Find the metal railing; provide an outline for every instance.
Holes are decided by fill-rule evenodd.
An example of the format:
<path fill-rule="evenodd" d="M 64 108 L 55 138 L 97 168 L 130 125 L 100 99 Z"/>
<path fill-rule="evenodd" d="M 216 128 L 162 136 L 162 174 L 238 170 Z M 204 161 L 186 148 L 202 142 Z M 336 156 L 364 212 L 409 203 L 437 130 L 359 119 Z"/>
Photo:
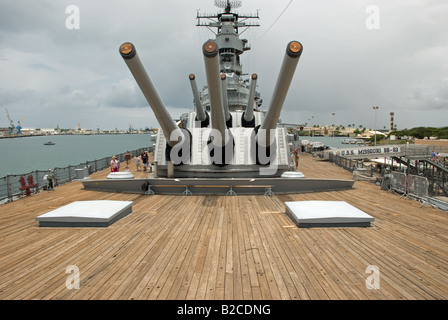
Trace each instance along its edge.
<path fill-rule="evenodd" d="M 404 152 L 404 156 L 408 158 L 430 158 L 432 154 L 432 152 L 440 153 L 441 154 L 448 154 L 448 146 L 442 146 L 422 145 L 408 145 L 410 146 L 403 147 Z"/>
<path fill-rule="evenodd" d="M 0 178 L 0 204 L 13 201 L 29 193 L 36 193 L 49 188 L 49 181 L 47 178 L 50 174 L 53 178 L 53 187 L 59 186 L 70 182 L 77 179 L 77 170 L 87 170 L 88 174 L 94 173 L 105 169 L 109 167 L 112 156 L 85 162 L 76 165 L 71 165 L 61 168 L 57 167 L 53 169 L 45 170 L 37 170 L 23 174 L 8 174 L 7 176 Z M 132 157 L 134 157 L 146 150 L 153 151 L 153 147 L 147 147 L 129 151 Z M 125 153 L 115 155 L 120 162 L 125 162 Z"/>
<path fill-rule="evenodd" d="M 360 168 L 365 169 L 369 176 L 373 177 L 373 170 L 374 170 L 373 166 L 367 166 L 365 165 L 363 160 L 361 159 L 354 159 L 341 156 L 338 155 L 330 152 L 328 155 L 329 161 L 351 172 L 354 172 L 355 170 L 359 170 Z"/>
<path fill-rule="evenodd" d="M 384 177 L 385 174 L 391 171 L 405 172 L 406 175 L 414 174 L 421 177 L 426 180 L 426 191 L 431 197 L 438 196 L 447 196 L 448 192 L 448 167 L 446 167 L 445 158 L 448 153 L 448 147 L 444 146 L 418 146 L 409 146 L 402 148 L 405 150 L 401 157 L 394 156 L 389 163 L 380 164 L 365 166 L 364 161 L 360 159 L 342 156 L 331 152 L 329 154 L 329 161 L 351 172 L 362 170 L 363 176 L 368 177 Z M 443 159 L 437 163 L 430 160 L 432 156 L 433 151 L 443 154 Z M 413 180 L 414 185 L 422 185 L 420 180 Z"/>

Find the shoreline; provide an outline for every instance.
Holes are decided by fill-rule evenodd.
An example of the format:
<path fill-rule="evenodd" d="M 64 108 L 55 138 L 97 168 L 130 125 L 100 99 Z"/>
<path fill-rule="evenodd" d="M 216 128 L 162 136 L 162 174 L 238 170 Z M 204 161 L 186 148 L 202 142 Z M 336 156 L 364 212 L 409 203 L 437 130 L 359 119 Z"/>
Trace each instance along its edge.
<path fill-rule="evenodd" d="M 70 133 L 50 134 L 31 134 L 33 135 L 27 134 L 16 135 L 4 136 L 0 136 L 0 139 L 16 138 L 35 137 L 40 137 L 44 136 L 48 137 L 61 136 L 82 136 L 103 135 L 122 135 L 127 134 L 131 135 L 142 134 L 151 134 L 153 133 L 145 132 L 135 132 L 131 133 L 127 132 L 115 132 L 113 133 L 84 133 L 80 134 L 76 133 Z"/>

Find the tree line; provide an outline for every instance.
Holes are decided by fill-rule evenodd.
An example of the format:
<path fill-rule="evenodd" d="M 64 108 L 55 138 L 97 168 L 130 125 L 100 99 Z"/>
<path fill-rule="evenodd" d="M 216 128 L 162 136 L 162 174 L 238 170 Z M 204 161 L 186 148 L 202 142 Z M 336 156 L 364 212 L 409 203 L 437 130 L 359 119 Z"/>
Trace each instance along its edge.
<path fill-rule="evenodd" d="M 431 127 L 414 127 L 416 128 L 393 131 L 389 135 L 394 135 L 398 137 L 413 137 L 419 139 L 423 139 L 432 137 L 436 137 L 439 139 L 448 139 L 448 127 L 437 128 Z"/>

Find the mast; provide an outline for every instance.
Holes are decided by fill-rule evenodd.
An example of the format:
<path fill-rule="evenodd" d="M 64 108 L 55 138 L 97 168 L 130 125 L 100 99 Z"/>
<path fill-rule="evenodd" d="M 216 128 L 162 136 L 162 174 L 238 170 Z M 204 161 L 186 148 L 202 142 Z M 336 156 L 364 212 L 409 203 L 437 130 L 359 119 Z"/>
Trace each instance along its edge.
<path fill-rule="evenodd" d="M 258 11 L 256 15 L 243 15 L 233 12 L 232 13 L 232 8 L 237 8 L 241 6 L 241 1 L 229 1 L 215 0 L 215 6 L 225 9 L 224 13 L 212 14 L 205 14 L 203 15 L 197 14 L 197 26 L 206 27 L 216 35 L 215 41 L 219 47 L 220 63 L 220 73 L 235 73 L 240 76 L 242 75 L 242 66 L 240 60 L 240 55 L 244 52 L 251 49 L 246 39 L 240 39 L 239 37 L 243 32 L 252 27 L 259 27 L 258 23 L 246 22 L 252 19 L 259 19 Z M 209 22 L 200 21 L 205 19 Z M 215 32 L 212 28 L 216 28 Z"/>
<path fill-rule="evenodd" d="M 215 14 L 201 14 L 197 13 L 197 26 L 201 27 L 205 27 L 214 33 L 215 37 L 214 41 L 217 45 L 219 49 L 219 72 L 225 75 L 223 86 L 228 89 L 223 94 L 223 99 L 227 101 L 230 112 L 238 110 L 245 110 L 249 97 L 249 91 L 247 83 L 250 80 L 245 80 L 242 66 L 240 56 L 246 51 L 251 50 L 247 39 L 240 39 L 240 35 L 248 29 L 260 25 L 255 20 L 259 19 L 258 11 L 256 15 L 250 14 L 241 14 L 234 12 L 234 9 L 241 7 L 241 1 L 219 0 L 215 0 L 215 6 L 224 9 L 223 12 Z M 203 106 L 209 111 L 209 105 L 206 101 Z M 209 92 L 204 92 L 205 97 Z M 259 94 L 255 96 L 259 98 Z"/>

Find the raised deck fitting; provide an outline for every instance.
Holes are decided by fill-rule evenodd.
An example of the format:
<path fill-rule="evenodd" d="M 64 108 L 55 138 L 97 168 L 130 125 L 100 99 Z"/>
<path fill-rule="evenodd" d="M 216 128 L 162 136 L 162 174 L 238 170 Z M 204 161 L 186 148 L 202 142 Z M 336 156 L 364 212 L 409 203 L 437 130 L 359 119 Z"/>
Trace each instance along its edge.
<path fill-rule="evenodd" d="M 133 202 L 129 201 L 97 200 L 99 201 L 76 201 L 64 206 L 39 216 L 35 220 L 39 222 L 39 227 L 107 227 L 131 213 Z"/>
<path fill-rule="evenodd" d="M 362 211 L 343 201 L 294 201 L 292 202 L 285 202 L 286 214 L 296 223 L 298 227 L 369 227 L 374 218 Z"/>
<path fill-rule="evenodd" d="M 182 195 L 187 188 L 194 195 L 204 195 L 208 194 L 225 195 L 231 190 L 238 195 L 246 194 L 251 195 L 264 194 L 269 189 L 276 194 L 301 193 L 334 191 L 352 189 L 355 180 L 326 179 L 316 179 L 300 177 L 290 178 L 231 178 L 227 179 L 223 178 L 218 179 L 200 178 L 191 178 L 159 179 L 161 178 L 147 179 L 111 180 L 90 180 L 81 182 L 86 190 L 93 190 L 113 192 L 144 193 L 151 190 L 153 194 L 167 194 Z"/>

